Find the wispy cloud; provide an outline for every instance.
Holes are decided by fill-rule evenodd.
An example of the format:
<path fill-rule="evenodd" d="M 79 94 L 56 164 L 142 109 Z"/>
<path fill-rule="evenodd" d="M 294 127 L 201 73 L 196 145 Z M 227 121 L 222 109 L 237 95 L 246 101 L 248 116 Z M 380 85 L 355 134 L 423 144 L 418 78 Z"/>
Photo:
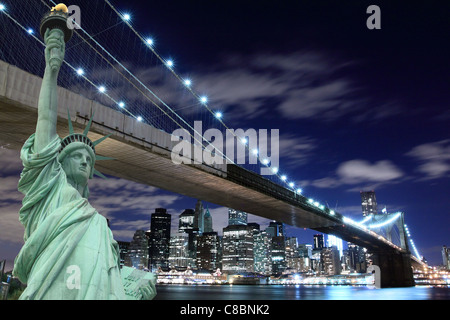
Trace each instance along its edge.
<path fill-rule="evenodd" d="M 421 179 L 426 179 L 428 180 L 446 177 L 450 177 L 450 139 L 440 141 L 422 144 L 415 147 L 406 154 L 406 155 L 415 159 L 419 164 L 417 171 L 422 175 Z"/>
<path fill-rule="evenodd" d="M 383 184 L 392 183 L 396 183 L 405 178 L 405 173 L 389 160 L 382 160 L 371 164 L 369 161 L 358 159 L 354 159 L 341 163 L 337 168 L 335 173 L 330 176 L 310 181 L 303 181 L 303 185 L 311 185 L 318 188 L 334 188 L 342 186 L 353 186 L 349 191 L 353 191 L 363 189 L 375 189 Z"/>

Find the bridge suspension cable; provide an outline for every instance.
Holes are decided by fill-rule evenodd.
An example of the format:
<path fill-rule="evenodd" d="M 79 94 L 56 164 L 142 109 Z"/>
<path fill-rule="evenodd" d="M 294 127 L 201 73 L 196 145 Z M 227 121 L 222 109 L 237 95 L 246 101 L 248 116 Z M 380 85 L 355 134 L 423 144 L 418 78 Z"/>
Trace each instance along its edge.
<path fill-rule="evenodd" d="M 150 89 L 137 77 L 116 58 L 88 33 L 80 25 L 76 24 L 78 29 L 83 31 L 90 39 L 92 41 L 99 47 L 116 63 L 127 73 L 134 79 L 161 103 L 194 132 L 197 134 L 193 134 L 189 133 L 191 137 L 203 146 L 203 141 L 214 147 L 208 140 L 204 139 L 202 135 L 193 127 L 188 123 L 154 92 Z M 157 104 L 156 102 L 151 99 L 127 78 L 123 74 L 121 71 L 112 64 L 97 50 L 91 45 L 83 38 L 81 37 L 87 44 L 109 64 L 114 68 L 114 70 L 121 74 L 124 78 L 127 81 L 155 106 L 159 109 L 168 117 L 174 122 L 181 128 L 184 127 L 180 124 Z M 220 152 L 224 158 L 233 163 L 233 161 L 226 156 L 221 150 L 218 150 L 219 154 Z M 198 141 L 197 136 L 198 135 L 202 137 L 202 141 Z M 57 5 L 53 0 L 49 0 L 54 4 Z M 40 1 L 46 4 L 43 0 Z M 45 5 L 49 8 L 51 6 Z"/>

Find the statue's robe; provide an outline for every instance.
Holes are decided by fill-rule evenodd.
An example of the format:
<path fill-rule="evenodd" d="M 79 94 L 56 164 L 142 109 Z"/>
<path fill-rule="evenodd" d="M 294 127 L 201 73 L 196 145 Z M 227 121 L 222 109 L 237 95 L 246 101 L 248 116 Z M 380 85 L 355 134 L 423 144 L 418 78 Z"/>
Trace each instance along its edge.
<path fill-rule="evenodd" d="M 120 273 L 119 258 L 119 249 L 105 218 L 99 214 L 79 192 L 68 183 L 66 175 L 58 159 L 61 139 L 57 137 L 52 141 L 40 153 L 35 153 L 33 149 L 35 134 L 26 141 L 21 151 L 21 158 L 24 167 L 17 189 L 24 194 L 23 204 L 18 217 L 25 228 L 24 238 L 25 244 L 16 258 L 13 272 L 27 287 L 19 299 L 99 299 L 103 300 L 116 299 L 126 299 Z"/>

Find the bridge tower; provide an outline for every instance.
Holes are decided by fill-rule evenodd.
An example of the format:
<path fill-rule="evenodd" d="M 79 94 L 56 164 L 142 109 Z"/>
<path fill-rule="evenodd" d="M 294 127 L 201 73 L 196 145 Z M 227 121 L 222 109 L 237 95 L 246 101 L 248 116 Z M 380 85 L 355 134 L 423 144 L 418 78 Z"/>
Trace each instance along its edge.
<path fill-rule="evenodd" d="M 401 251 L 395 250 L 388 251 L 371 249 L 372 257 L 371 255 L 372 263 L 380 268 L 381 275 L 381 287 L 409 287 L 415 285 L 411 261 L 411 256 L 406 235 L 404 217 L 404 212 L 397 212 L 399 213 L 372 215 L 372 225 L 380 225 L 377 233 L 381 234 L 382 228 L 385 233 L 387 240 L 394 243 L 395 227 L 398 231 L 399 240 L 399 244 L 402 249 Z M 382 222 L 390 222 L 385 224 Z"/>

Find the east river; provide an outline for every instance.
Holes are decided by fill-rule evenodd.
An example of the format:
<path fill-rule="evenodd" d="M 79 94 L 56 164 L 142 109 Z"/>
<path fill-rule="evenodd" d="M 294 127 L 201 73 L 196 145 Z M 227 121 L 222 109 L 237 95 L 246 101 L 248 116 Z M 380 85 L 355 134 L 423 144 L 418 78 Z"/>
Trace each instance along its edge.
<path fill-rule="evenodd" d="M 321 286 L 299 285 L 158 285 L 155 300 L 236 300 L 242 301 L 247 300 L 450 300 L 450 287 L 442 287 L 420 286 L 404 288 L 387 288 L 379 289 L 369 286 Z"/>

